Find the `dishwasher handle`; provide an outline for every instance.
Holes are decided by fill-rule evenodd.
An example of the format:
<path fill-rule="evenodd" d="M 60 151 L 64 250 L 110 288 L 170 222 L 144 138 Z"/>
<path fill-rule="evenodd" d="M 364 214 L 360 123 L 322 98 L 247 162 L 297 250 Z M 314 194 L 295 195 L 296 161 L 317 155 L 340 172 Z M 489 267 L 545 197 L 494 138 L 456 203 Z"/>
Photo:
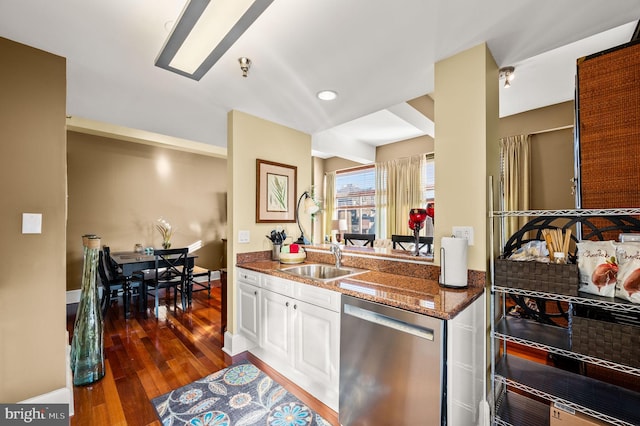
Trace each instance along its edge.
<path fill-rule="evenodd" d="M 344 314 L 372 323 L 377 324 L 419 337 L 427 340 L 434 341 L 435 339 L 434 330 L 405 322 L 376 312 L 348 304 L 343 304 L 343 310 Z"/>

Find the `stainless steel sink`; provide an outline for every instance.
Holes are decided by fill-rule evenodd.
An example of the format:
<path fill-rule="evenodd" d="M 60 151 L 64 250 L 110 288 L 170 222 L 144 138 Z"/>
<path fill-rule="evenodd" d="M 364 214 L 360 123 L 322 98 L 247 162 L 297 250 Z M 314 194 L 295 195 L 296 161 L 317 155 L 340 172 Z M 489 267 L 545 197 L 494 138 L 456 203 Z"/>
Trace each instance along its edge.
<path fill-rule="evenodd" d="M 319 264 L 305 264 L 299 266 L 284 268 L 280 271 L 300 277 L 322 281 L 330 281 L 339 278 L 343 278 L 367 272 L 366 270 L 351 268 L 337 268 L 333 265 Z"/>

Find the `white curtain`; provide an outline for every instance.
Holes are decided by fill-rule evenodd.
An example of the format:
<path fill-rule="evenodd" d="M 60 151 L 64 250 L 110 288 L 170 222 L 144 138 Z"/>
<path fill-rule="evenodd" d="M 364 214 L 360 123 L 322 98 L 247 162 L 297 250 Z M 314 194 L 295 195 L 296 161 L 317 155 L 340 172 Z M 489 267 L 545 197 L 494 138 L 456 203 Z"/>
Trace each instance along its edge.
<path fill-rule="evenodd" d="M 518 135 L 500 139 L 501 173 L 501 187 L 502 209 L 506 211 L 525 210 L 530 210 L 530 198 L 531 172 L 530 168 L 531 156 L 530 145 L 531 135 Z M 528 217 L 507 217 L 505 225 L 505 234 L 507 237 L 511 235 L 519 229 L 528 221 Z"/>
<path fill-rule="evenodd" d="M 424 185 L 421 178 L 422 170 L 426 163 L 426 155 L 417 155 L 409 157 L 376 164 L 376 239 L 389 238 L 394 234 L 408 235 L 412 232 L 408 226 L 409 212 L 410 208 L 425 208 L 424 191 Z"/>
<path fill-rule="evenodd" d="M 322 241 L 324 241 L 324 236 L 331 234 L 334 219 L 336 215 L 335 208 L 335 191 L 336 171 L 325 173 L 324 184 L 324 224 Z"/>

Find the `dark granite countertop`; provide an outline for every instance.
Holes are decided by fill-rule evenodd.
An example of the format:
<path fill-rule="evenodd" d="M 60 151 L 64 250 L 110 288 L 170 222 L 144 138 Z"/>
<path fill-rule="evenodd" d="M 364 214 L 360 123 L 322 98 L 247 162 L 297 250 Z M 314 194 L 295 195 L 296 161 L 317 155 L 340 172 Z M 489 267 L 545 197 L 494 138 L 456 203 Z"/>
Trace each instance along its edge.
<path fill-rule="evenodd" d="M 447 320 L 451 319 L 484 293 L 484 279 L 478 279 L 478 274 L 470 274 L 470 283 L 468 287 L 460 289 L 446 288 L 438 284 L 436 274 L 421 274 L 424 278 L 377 270 L 369 270 L 361 274 L 345 278 L 340 278 L 326 282 L 303 278 L 286 273 L 282 269 L 296 265 L 286 265 L 276 261 L 253 259 L 245 259 L 248 261 L 237 263 L 239 267 L 339 292 L 363 299 Z M 308 257 L 306 263 L 326 263 Z M 345 265 L 345 267 L 362 267 L 358 265 Z"/>

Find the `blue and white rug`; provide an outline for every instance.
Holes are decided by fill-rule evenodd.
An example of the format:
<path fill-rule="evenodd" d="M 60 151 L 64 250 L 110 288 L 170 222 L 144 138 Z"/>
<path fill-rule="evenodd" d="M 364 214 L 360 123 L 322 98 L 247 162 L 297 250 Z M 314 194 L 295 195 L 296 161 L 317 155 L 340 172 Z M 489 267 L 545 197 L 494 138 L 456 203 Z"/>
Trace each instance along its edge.
<path fill-rule="evenodd" d="M 252 425 L 287 426 L 330 426 L 330 423 L 307 407 L 303 403 L 251 363 L 247 362 L 231 366 L 151 400 L 163 425 L 226 426 L 247 426 Z"/>

